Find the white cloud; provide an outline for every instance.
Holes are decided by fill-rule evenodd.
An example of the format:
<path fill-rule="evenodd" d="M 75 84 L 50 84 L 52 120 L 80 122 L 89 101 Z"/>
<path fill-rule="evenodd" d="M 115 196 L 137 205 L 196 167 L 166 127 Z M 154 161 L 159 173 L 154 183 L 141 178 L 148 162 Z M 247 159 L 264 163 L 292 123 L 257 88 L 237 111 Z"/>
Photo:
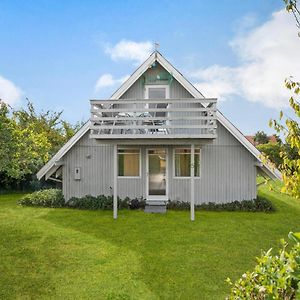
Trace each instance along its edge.
<path fill-rule="evenodd" d="M 107 73 L 99 77 L 99 78 L 96 83 L 95 88 L 95 92 L 99 92 L 100 90 L 104 90 L 108 88 L 111 88 L 119 84 L 119 85 L 126 81 L 129 77 L 129 75 L 124 76 L 120 78 L 114 78 L 111 74 Z"/>
<path fill-rule="evenodd" d="M 300 79 L 300 42 L 294 20 L 285 10 L 281 10 L 272 14 L 271 19 L 263 24 L 254 28 L 243 35 L 239 33 L 237 37 L 230 42 L 231 47 L 236 54 L 239 62 L 238 67 L 229 67 L 216 65 L 196 71 L 192 76 L 197 80 L 196 87 L 207 96 L 216 96 L 224 100 L 233 95 L 238 95 L 249 101 L 256 102 L 260 102 L 267 106 L 279 108 L 287 105 L 290 93 L 284 86 L 284 79 L 290 76 Z"/>
<path fill-rule="evenodd" d="M 0 99 L 6 103 L 10 105 L 13 105 L 19 101 L 21 97 L 22 93 L 21 89 L 16 86 L 13 82 L 1 76 L 0 77 Z"/>
<path fill-rule="evenodd" d="M 113 46 L 107 46 L 105 50 L 106 54 L 110 56 L 112 60 L 117 61 L 131 61 L 135 63 L 133 64 L 139 64 L 143 62 L 143 61 L 147 59 L 153 50 L 153 44 L 151 41 L 137 42 L 132 41 L 124 39 Z"/>

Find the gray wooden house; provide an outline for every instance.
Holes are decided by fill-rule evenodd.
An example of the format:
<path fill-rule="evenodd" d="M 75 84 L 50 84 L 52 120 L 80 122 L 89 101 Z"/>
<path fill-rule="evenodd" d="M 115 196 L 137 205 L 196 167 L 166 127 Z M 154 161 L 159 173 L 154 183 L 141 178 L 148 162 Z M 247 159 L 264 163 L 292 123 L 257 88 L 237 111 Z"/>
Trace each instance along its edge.
<path fill-rule="evenodd" d="M 262 162 L 259 152 L 245 137 L 217 108 L 217 99 L 204 97 L 194 86 L 156 50 L 108 100 L 91 100 L 91 118 L 57 153 L 36 175 L 40 179 L 62 181 L 63 192 L 66 200 L 74 196 L 79 197 L 87 195 L 114 194 L 114 217 L 117 218 L 117 197 L 145 197 L 149 206 L 162 205 L 168 200 L 191 201 L 191 218 L 194 219 L 194 204 L 206 202 L 231 202 L 237 200 L 248 200 L 256 198 L 257 194 L 256 178 L 258 173 L 273 179 L 280 178 L 280 173 Z"/>

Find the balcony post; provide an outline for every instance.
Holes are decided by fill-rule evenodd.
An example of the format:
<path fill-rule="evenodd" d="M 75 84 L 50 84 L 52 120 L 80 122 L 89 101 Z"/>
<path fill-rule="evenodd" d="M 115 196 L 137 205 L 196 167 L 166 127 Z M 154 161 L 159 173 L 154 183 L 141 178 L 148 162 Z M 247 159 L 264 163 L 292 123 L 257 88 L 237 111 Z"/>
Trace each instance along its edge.
<path fill-rule="evenodd" d="M 117 148 L 117 144 L 114 144 L 114 148 L 113 163 L 113 176 L 114 180 L 113 191 L 113 218 L 116 219 L 117 219 L 118 211 L 118 198 L 117 200 L 118 194 L 117 187 L 118 169 L 118 159 Z"/>
<path fill-rule="evenodd" d="M 191 175 L 190 180 L 191 185 L 190 189 L 191 197 L 190 210 L 191 216 L 191 221 L 194 221 L 195 219 L 195 200 L 194 183 L 194 179 L 195 165 L 194 156 L 195 158 L 194 152 L 195 154 L 195 145 L 193 144 L 191 144 L 191 160 L 190 171 Z"/>

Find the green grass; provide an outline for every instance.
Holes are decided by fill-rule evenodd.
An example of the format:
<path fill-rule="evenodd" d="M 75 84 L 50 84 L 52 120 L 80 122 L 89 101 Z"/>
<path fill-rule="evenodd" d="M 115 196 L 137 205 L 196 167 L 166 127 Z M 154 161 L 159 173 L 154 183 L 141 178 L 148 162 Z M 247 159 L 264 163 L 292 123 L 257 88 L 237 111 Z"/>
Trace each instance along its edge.
<path fill-rule="evenodd" d="M 224 299 L 230 288 L 224 281 L 228 276 L 235 280 L 245 271 L 255 266 L 255 257 L 260 255 L 261 249 L 278 248 L 280 238 L 286 237 L 289 231 L 300 231 L 300 202 L 275 192 L 269 192 L 267 186 L 262 186 L 259 193 L 272 200 L 278 210 L 274 213 L 212 212 L 196 212 L 196 222 L 189 222 L 189 212 L 169 211 L 166 215 L 146 214 L 141 211 L 120 211 L 118 220 L 114 221 L 110 211 L 83 211 L 67 209 L 54 209 L 22 207 L 16 205 L 16 201 L 20 198 L 20 194 L 0 196 L 0 299 L 7 299 L 184 299 Z"/>

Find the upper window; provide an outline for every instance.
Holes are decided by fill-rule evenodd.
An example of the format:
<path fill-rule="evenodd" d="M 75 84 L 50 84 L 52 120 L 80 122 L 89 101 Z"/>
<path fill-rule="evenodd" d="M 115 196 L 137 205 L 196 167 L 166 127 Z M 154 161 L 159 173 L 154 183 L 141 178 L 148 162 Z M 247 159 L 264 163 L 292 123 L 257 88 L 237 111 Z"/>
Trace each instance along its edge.
<path fill-rule="evenodd" d="M 166 97 L 166 88 L 153 88 L 149 87 L 148 90 L 148 98 L 151 99 L 165 99 Z"/>
<path fill-rule="evenodd" d="M 133 149 L 125 148 L 127 149 L 118 149 L 118 176 L 135 177 L 141 176 L 140 175 L 140 150 L 135 148 Z"/>
<path fill-rule="evenodd" d="M 190 177 L 191 175 L 191 149 L 189 148 L 179 148 L 175 149 L 175 154 L 174 158 L 175 162 L 174 164 L 175 168 L 175 177 Z M 200 148 L 195 148 L 194 165 L 194 176 L 196 177 L 200 177 Z"/>
<path fill-rule="evenodd" d="M 145 98 L 148 99 L 164 99 L 169 98 L 169 86 L 167 85 L 149 85 L 145 86 Z"/>

